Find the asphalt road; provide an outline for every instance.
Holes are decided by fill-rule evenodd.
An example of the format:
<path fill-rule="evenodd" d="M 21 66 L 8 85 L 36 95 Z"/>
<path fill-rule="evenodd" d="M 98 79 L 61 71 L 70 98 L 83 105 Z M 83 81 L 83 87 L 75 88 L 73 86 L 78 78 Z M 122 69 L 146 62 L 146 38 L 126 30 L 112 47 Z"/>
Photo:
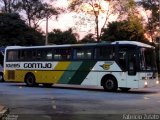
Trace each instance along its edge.
<path fill-rule="evenodd" d="M 0 104 L 5 106 L 9 108 L 10 114 L 5 117 L 12 118 L 15 120 L 52 120 L 56 119 L 73 120 L 88 119 L 95 120 L 100 119 L 98 120 L 121 119 L 127 119 L 127 115 L 133 114 L 138 115 L 144 115 L 138 117 L 145 117 L 145 115 L 157 115 L 155 119 L 160 119 L 160 86 L 152 88 L 147 88 L 135 90 L 131 90 L 128 92 L 120 92 L 122 91 L 114 92 L 104 92 L 102 88 L 92 87 L 68 86 L 56 85 L 50 88 L 38 87 L 28 87 L 24 85 L 26 84 L 20 83 L 0 83 Z M 134 115 L 130 117 L 135 117 Z"/>

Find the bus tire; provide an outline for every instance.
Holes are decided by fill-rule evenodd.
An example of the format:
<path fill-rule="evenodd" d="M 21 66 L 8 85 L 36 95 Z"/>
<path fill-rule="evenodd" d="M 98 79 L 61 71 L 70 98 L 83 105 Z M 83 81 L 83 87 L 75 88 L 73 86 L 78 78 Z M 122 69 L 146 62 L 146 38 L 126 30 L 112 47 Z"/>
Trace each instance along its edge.
<path fill-rule="evenodd" d="M 25 82 L 27 86 L 31 87 L 36 86 L 36 82 L 34 81 L 36 81 L 35 76 L 31 73 L 27 73 L 29 74 L 26 74 L 25 78 Z"/>
<path fill-rule="evenodd" d="M 130 88 L 126 88 L 120 87 L 120 89 L 122 92 L 126 92 L 130 90 Z"/>
<path fill-rule="evenodd" d="M 52 87 L 53 84 L 51 83 L 43 83 L 43 86 L 46 87 Z"/>
<path fill-rule="evenodd" d="M 104 90 L 110 92 L 118 91 L 117 90 L 118 86 L 117 81 L 114 77 L 110 76 L 111 77 L 107 77 L 104 79 L 103 86 Z"/>
<path fill-rule="evenodd" d="M 4 82 L 3 73 L 0 73 L 0 82 Z"/>

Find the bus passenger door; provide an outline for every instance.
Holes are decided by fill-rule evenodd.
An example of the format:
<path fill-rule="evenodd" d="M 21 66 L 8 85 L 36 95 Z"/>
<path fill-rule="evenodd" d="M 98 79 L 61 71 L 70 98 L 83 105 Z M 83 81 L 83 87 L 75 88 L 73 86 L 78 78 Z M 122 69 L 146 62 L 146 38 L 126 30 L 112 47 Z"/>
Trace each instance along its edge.
<path fill-rule="evenodd" d="M 138 88 L 139 76 L 137 72 L 138 65 L 137 56 L 136 52 L 129 51 L 127 54 L 127 69 L 128 73 L 127 78 L 127 87 L 132 88 Z"/>

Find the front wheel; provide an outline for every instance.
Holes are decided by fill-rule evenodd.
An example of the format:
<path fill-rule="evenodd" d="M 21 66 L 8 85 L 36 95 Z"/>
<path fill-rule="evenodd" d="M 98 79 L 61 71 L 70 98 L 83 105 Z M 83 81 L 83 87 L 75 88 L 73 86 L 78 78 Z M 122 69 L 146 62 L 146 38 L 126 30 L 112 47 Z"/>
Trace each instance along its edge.
<path fill-rule="evenodd" d="M 36 81 L 35 83 L 36 80 L 34 75 L 30 73 L 26 75 L 25 78 L 25 82 L 27 85 L 27 86 L 31 87 L 36 86 Z"/>
<path fill-rule="evenodd" d="M 106 79 L 103 84 L 103 87 L 105 91 L 114 92 L 112 91 L 117 91 L 118 85 L 117 84 L 117 80 L 113 77 L 110 77 L 106 78 Z"/>

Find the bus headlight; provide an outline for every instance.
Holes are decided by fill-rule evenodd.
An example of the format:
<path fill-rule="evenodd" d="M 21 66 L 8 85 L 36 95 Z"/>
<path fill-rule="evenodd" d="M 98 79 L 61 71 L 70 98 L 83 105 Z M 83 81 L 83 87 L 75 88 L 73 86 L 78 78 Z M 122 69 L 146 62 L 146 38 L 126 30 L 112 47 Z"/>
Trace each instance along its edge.
<path fill-rule="evenodd" d="M 144 84 L 146 87 L 148 84 L 146 80 Z"/>
<path fill-rule="evenodd" d="M 158 81 L 157 79 L 156 84 L 159 84 L 159 80 Z"/>

